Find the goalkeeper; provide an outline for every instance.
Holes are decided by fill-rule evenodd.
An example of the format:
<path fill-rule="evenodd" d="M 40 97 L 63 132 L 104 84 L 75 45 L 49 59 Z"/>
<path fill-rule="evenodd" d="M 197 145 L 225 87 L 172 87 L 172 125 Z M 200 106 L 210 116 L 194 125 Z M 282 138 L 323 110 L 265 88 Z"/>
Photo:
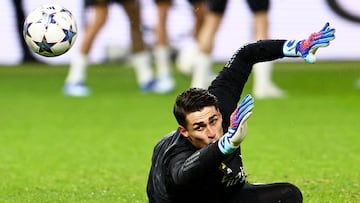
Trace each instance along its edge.
<path fill-rule="evenodd" d="M 171 202 L 222 202 L 249 202 L 253 203 L 260 202 L 289 202 L 293 203 L 302 202 L 302 194 L 298 187 L 290 183 L 285 182 L 266 184 L 252 184 L 246 181 L 245 172 L 240 147 L 247 133 L 247 121 L 252 114 L 254 100 L 251 95 L 246 95 L 238 105 L 244 86 L 251 72 L 253 64 L 258 62 L 269 61 L 285 57 L 301 57 L 310 64 L 315 62 L 315 53 L 319 47 L 327 47 L 334 38 L 335 30 L 327 24 L 318 32 L 311 34 L 307 40 L 264 40 L 242 46 L 232 57 L 207 90 L 198 88 L 190 88 L 179 95 L 176 99 L 173 112 L 178 124 L 178 128 L 160 140 L 155 147 L 152 158 L 152 162 L 147 185 L 147 193 L 150 203 Z"/>

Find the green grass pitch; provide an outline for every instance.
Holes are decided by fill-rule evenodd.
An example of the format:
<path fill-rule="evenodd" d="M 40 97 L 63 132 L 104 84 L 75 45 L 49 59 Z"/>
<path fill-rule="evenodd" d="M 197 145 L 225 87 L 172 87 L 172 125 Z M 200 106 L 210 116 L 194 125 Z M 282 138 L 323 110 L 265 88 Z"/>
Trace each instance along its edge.
<path fill-rule="evenodd" d="M 0 66 L 0 202 L 147 202 L 145 188 L 153 146 L 164 135 L 177 127 L 172 114 L 172 106 L 176 95 L 189 86 L 189 79 L 176 72 L 177 88 L 175 92 L 167 95 L 143 94 L 138 91 L 132 69 L 123 64 L 111 64 L 91 65 L 88 74 L 88 82 L 94 94 L 87 98 L 71 98 L 63 96 L 61 90 L 68 67 L 63 65 L 25 64 L 17 66 Z M 305 202 L 334 202 L 345 203 L 360 202 L 360 90 L 354 89 L 354 83 L 360 75 L 360 62 L 320 62 L 315 64 L 276 62 L 273 77 L 275 82 L 287 91 L 288 95 L 286 99 L 256 100 L 253 116 L 249 122 L 249 133 L 242 147 L 245 165 L 250 182 L 267 182 L 290 181 L 299 186 L 303 193 Z M 252 81 L 251 77 L 243 93 L 250 93 Z M 217 64 L 217 69 L 221 68 L 222 64 Z"/>

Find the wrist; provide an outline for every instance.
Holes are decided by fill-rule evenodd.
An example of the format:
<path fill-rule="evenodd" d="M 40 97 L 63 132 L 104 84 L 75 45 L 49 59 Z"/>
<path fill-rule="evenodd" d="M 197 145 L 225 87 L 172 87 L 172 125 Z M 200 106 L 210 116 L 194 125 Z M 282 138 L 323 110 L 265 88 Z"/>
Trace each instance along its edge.
<path fill-rule="evenodd" d="M 283 46 L 283 52 L 284 56 L 293 57 L 297 57 L 301 56 L 301 53 L 299 51 L 297 47 L 298 43 L 300 43 L 301 40 L 289 40 L 285 41 L 285 42 Z"/>
<path fill-rule="evenodd" d="M 225 155 L 229 154 L 236 150 L 238 147 L 239 146 L 234 146 L 231 142 L 230 140 L 231 138 L 228 133 L 229 133 L 229 132 L 224 135 L 224 136 L 220 138 L 218 142 L 218 146 L 221 152 Z"/>

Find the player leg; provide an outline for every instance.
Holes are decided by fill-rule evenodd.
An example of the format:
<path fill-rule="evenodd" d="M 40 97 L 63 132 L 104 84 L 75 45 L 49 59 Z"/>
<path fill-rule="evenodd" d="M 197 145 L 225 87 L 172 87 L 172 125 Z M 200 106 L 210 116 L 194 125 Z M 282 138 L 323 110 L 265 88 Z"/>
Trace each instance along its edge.
<path fill-rule="evenodd" d="M 83 96 L 88 96 L 90 92 L 89 88 L 85 84 L 87 74 L 88 60 L 88 55 L 91 49 L 92 44 L 98 33 L 105 23 L 107 19 L 108 11 L 107 2 L 99 3 L 95 1 L 85 1 L 85 8 L 91 9 L 93 15 L 89 22 L 86 23 L 84 34 L 80 47 L 80 52 L 78 56 L 74 58 L 71 62 L 69 71 L 65 81 L 65 85 L 63 90 L 65 95 L 82 97 Z"/>
<path fill-rule="evenodd" d="M 356 89 L 360 89 L 360 78 L 358 78 L 355 82 L 355 87 Z"/>
<path fill-rule="evenodd" d="M 154 76 L 151 64 L 151 57 L 150 52 L 146 50 L 145 44 L 141 30 L 142 22 L 141 24 L 140 5 L 137 0 L 127 0 L 125 1 L 121 1 L 123 7 L 128 17 L 129 21 L 131 39 L 132 47 L 132 54 L 130 59 L 131 63 L 134 68 L 137 82 L 141 90 L 145 92 L 152 90 L 154 85 Z"/>
<path fill-rule="evenodd" d="M 253 88 L 253 93 L 255 97 L 259 99 L 272 98 L 279 98 L 284 96 L 284 92 L 279 88 L 272 82 L 272 78 L 273 62 L 265 62 L 261 63 L 258 63 L 253 66 L 254 81 Z M 268 12 L 270 5 L 270 0 L 246 0 L 253 14 L 253 24 L 254 34 L 255 40 L 268 39 L 269 37 L 269 31 Z"/>
<path fill-rule="evenodd" d="M 205 16 L 206 9 L 205 4 L 205 0 L 188 0 L 191 5 L 193 9 L 193 14 L 195 21 L 193 31 L 193 37 L 186 41 L 186 42 L 180 49 L 178 55 L 176 59 L 176 65 L 178 69 L 182 74 L 186 75 L 190 75 L 192 72 L 193 64 L 196 59 L 195 55 L 198 49 L 197 41 L 199 40 L 199 34 L 200 30 L 203 25 Z"/>
<path fill-rule="evenodd" d="M 171 58 L 170 60 L 171 50 L 169 44 L 168 38 L 167 27 L 167 22 L 168 12 L 172 4 L 171 0 L 156 0 L 157 16 L 157 23 L 155 29 L 155 36 L 154 57 L 154 61 L 156 66 L 157 74 L 157 81 L 153 91 L 160 93 L 165 93 L 169 92 L 173 90 L 175 85 L 174 79 L 172 78 L 171 67 Z"/>
<path fill-rule="evenodd" d="M 287 203 L 302 203 L 303 199 L 302 194 L 298 187 L 292 184 L 288 183 L 283 183 L 261 184 L 253 184 L 245 183 L 244 187 L 239 191 L 232 190 L 229 196 L 229 202 L 253 203 L 272 203 L 276 202 Z"/>
<path fill-rule="evenodd" d="M 199 48 L 198 53 L 196 56 L 196 60 L 194 64 L 194 68 L 192 77 L 191 86 L 194 87 L 207 88 L 212 78 L 212 57 L 211 55 L 213 47 L 214 40 L 218 29 L 222 20 L 225 10 L 227 4 L 227 0 L 210 0 L 212 1 L 207 0 L 206 2 L 208 7 L 208 9 L 205 15 L 204 22 L 199 32 L 198 39 L 198 44 Z"/>
<path fill-rule="evenodd" d="M 21 0 L 15 0 L 11 1 L 15 10 L 16 18 L 17 37 L 20 39 L 21 50 L 23 55 L 22 56 L 21 62 L 38 62 L 38 61 L 33 55 L 26 43 L 25 40 L 23 40 L 22 32 L 24 27 L 25 13 L 23 7 L 23 1 Z"/>

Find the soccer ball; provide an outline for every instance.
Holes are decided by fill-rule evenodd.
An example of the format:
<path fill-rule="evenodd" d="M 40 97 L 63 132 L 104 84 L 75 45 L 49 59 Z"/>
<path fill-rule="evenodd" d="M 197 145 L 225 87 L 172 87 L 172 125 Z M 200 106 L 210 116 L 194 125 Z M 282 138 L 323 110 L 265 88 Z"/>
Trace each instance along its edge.
<path fill-rule="evenodd" d="M 59 5 L 42 5 L 31 12 L 26 18 L 24 23 L 23 34 L 24 39 L 27 45 L 36 53 L 43 56 L 49 57 L 53 57 L 61 55 L 65 53 L 72 47 L 76 40 L 77 34 L 77 27 L 76 22 L 73 16 L 70 11 L 63 7 Z"/>

